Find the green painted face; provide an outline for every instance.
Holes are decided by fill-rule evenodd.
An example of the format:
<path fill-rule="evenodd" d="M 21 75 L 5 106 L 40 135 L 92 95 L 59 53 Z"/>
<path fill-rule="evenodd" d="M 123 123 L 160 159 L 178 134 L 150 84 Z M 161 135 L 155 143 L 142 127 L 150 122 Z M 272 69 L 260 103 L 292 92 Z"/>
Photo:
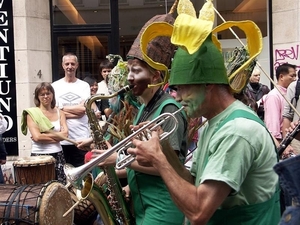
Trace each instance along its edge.
<path fill-rule="evenodd" d="M 195 117 L 199 117 L 203 115 L 203 110 L 201 110 L 206 96 L 205 89 L 205 85 L 181 85 L 177 86 L 177 100 L 179 97 L 179 99 L 184 107 L 188 117 L 194 118 Z"/>

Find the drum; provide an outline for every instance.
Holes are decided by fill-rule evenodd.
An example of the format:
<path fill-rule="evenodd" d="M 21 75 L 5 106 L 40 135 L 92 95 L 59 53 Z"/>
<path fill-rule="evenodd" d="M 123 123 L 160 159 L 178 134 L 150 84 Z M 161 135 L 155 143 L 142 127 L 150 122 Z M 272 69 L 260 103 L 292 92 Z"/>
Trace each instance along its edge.
<path fill-rule="evenodd" d="M 73 211 L 63 218 L 63 214 L 72 206 L 72 200 L 66 187 L 58 182 L 52 181 L 45 184 L 35 184 L 19 186 L 20 185 L 0 185 L 0 224 L 33 225 L 57 225 L 61 224 L 66 225 L 72 225 L 73 221 L 74 211 Z"/>
<path fill-rule="evenodd" d="M 93 225 L 95 220 L 96 220 L 98 213 L 96 209 L 92 203 L 89 200 L 85 199 L 83 200 L 81 200 L 79 204 L 74 208 L 74 223 L 77 225 Z M 80 190 L 75 189 L 73 186 L 69 186 L 68 189 L 71 195 L 72 200 L 74 205 L 80 198 L 81 194 L 80 195 Z"/>
<path fill-rule="evenodd" d="M 55 180 L 55 158 L 51 156 L 46 155 L 44 156 L 33 156 L 20 158 L 16 161 L 13 163 L 15 179 L 16 183 L 21 185 L 30 184 L 47 183 L 48 181 Z"/>

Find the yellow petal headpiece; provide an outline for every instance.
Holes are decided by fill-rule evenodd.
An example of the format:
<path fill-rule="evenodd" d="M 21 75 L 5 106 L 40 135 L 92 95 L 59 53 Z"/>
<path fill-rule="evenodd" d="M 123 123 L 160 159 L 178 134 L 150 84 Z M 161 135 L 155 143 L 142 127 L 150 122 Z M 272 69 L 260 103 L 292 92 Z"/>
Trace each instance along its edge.
<path fill-rule="evenodd" d="M 207 1 L 202 8 L 199 13 L 199 18 L 196 18 L 195 10 L 190 9 L 193 8 L 192 3 L 188 0 L 180 0 L 178 6 L 178 16 L 174 23 L 174 28 L 171 39 L 171 42 L 176 45 L 182 47 L 188 51 L 188 53 L 192 54 L 196 52 L 200 48 L 202 44 L 211 32 L 213 27 L 214 19 L 214 12 L 213 5 L 211 0 L 207 0 Z"/>
<path fill-rule="evenodd" d="M 245 59 L 240 67 L 234 71 L 229 71 L 234 73 L 228 73 L 229 83 L 233 91 L 237 93 L 241 91 L 244 88 L 248 81 L 249 75 L 251 75 L 251 70 L 248 74 L 246 70 L 253 61 L 259 55 L 262 50 L 262 37 L 261 32 L 257 25 L 252 21 L 247 20 L 245 21 L 228 21 L 214 28 L 212 32 L 215 33 L 220 32 L 224 30 L 229 29 L 234 26 L 239 28 L 245 33 L 247 42 L 246 46 L 248 55 Z"/>
<path fill-rule="evenodd" d="M 145 51 L 147 47 L 147 43 L 158 36 L 171 36 L 171 42 L 185 50 L 191 55 L 195 54 L 204 45 L 202 45 L 207 39 L 211 33 L 216 33 L 232 27 L 236 26 L 245 32 L 247 43 L 247 48 L 249 56 L 241 65 L 241 66 L 230 74 L 228 74 L 228 82 L 233 92 L 238 92 L 242 90 L 247 82 L 248 78 L 243 76 L 243 72 L 261 51 L 262 49 L 262 36 L 260 30 L 254 22 L 250 21 L 240 21 L 238 22 L 234 21 L 226 22 L 213 29 L 214 17 L 214 8 L 212 0 L 206 0 L 206 1 L 199 13 L 198 19 L 192 4 L 189 0 L 180 0 L 177 7 L 178 15 L 173 26 L 169 24 L 155 23 L 149 25 L 143 32 L 140 45 L 142 50 L 141 50 L 146 62 L 153 67 L 166 71 L 168 70 L 162 65 L 153 61 L 146 55 Z M 221 45 L 215 35 L 213 35 L 212 40 L 215 46 L 221 51 Z M 189 72 L 185 74 L 174 74 L 174 76 L 188 76 Z M 165 76 L 164 82 L 167 82 L 169 76 Z M 210 78 L 206 80 L 218 80 Z M 206 79 L 199 79 L 204 82 Z"/>
<path fill-rule="evenodd" d="M 157 70 L 164 71 L 165 74 L 163 83 L 156 84 L 155 86 L 159 86 L 167 83 L 169 79 L 169 72 L 168 68 L 165 64 L 158 62 L 156 62 L 153 60 L 146 54 L 147 50 L 147 43 L 151 42 L 155 37 L 162 36 L 171 37 L 173 26 L 168 23 L 162 22 L 156 22 L 151 24 L 144 30 L 144 31 L 141 36 L 140 43 L 142 55 L 145 62 L 153 68 Z M 152 86 L 154 85 L 150 85 L 148 86 Z"/>

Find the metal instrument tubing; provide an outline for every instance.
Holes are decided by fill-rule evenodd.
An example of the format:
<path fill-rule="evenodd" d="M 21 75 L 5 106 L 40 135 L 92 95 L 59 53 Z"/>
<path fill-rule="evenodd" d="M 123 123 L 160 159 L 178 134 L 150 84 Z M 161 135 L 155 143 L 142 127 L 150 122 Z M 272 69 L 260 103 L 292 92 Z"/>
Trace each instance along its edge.
<path fill-rule="evenodd" d="M 148 130 L 152 131 L 154 130 L 160 125 L 168 119 L 172 118 L 175 122 L 175 126 L 174 127 L 171 131 L 163 133 L 163 135 L 160 140 L 164 140 L 166 138 L 176 130 L 178 126 L 178 122 L 175 116 L 178 112 L 182 111 L 184 107 L 182 107 L 173 113 L 164 113 L 162 114 L 158 117 L 148 123 L 144 125 L 136 131 L 134 132 L 126 138 L 119 142 L 111 148 L 87 163 L 81 166 L 71 169 L 67 169 L 66 175 L 68 179 L 68 181 L 72 183 L 74 186 L 79 186 L 78 181 L 80 181 L 95 167 L 106 159 L 115 152 L 129 148 L 132 144 L 131 140 L 148 129 Z M 67 163 L 64 167 L 68 167 Z M 159 121 L 158 123 L 156 122 Z M 155 124 L 154 126 L 152 125 Z"/>

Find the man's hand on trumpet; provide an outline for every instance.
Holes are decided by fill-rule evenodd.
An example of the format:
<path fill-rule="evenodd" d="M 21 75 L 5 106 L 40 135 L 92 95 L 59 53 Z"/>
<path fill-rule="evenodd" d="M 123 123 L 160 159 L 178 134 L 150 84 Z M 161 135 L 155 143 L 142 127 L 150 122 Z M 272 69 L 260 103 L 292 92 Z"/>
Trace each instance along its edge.
<path fill-rule="evenodd" d="M 145 166 L 154 166 L 155 168 L 155 163 L 159 161 L 160 160 L 156 160 L 161 157 L 165 157 L 165 156 L 162 151 L 160 143 L 159 134 L 162 131 L 153 131 L 152 130 L 150 139 L 146 141 L 142 141 L 137 139 L 133 139 L 132 142 L 135 147 L 136 148 L 128 148 L 127 151 L 130 154 L 135 155 L 135 158 L 140 165 Z"/>
<path fill-rule="evenodd" d="M 145 140 L 144 141 L 150 138 L 151 137 L 151 133 L 150 129 L 154 127 L 155 125 L 154 123 L 151 127 L 150 125 L 147 130 L 134 138 L 141 140 L 141 141 Z M 142 122 L 137 125 L 131 125 L 130 128 L 132 131 L 136 131 L 141 128 L 145 125 L 146 125 L 150 122 L 152 121 L 144 121 L 146 122 Z M 163 128 L 162 130 L 161 126 L 158 126 L 154 129 L 153 130 L 157 131 L 160 136 L 163 132 Z"/>

